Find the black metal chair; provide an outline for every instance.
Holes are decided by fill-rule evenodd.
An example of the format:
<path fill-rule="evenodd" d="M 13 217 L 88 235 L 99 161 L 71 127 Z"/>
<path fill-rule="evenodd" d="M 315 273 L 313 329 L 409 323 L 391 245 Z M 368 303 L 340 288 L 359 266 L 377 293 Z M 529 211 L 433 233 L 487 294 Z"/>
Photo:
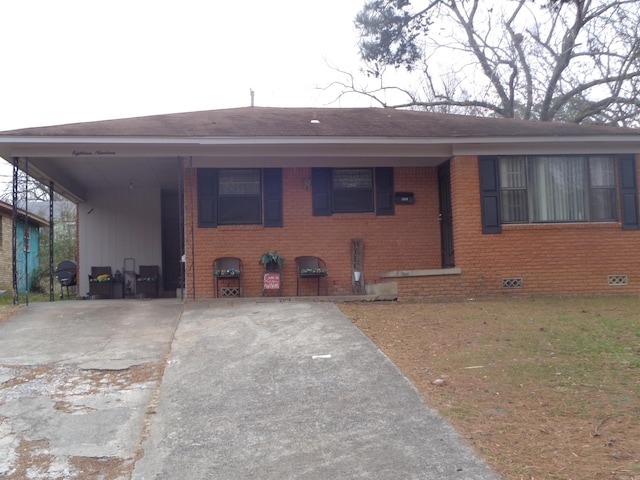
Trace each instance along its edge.
<path fill-rule="evenodd" d="M 223 297 L 242 297 L 242 260 L 236 257 L 221 257 L 215 259 L 213 263 L 214 293 L 214 298 Z M 219 288 L 219 280 L 223 280 L 224 286 Z M 237 286 L 230 286 L 231 282 L 237 283 Z"/>
<path fill-rule="evenodd" d="M 324 261 L 318 257 L 314 256 L 300 256 L 295 259 L 297 272 L 297 295 L 300 296 L 302 281 L 308 278 L 315 278 L 317 281 L 317 295 L 320 296 L 320 288 L 321 278 L 328 276 L 328 272 Z"/>

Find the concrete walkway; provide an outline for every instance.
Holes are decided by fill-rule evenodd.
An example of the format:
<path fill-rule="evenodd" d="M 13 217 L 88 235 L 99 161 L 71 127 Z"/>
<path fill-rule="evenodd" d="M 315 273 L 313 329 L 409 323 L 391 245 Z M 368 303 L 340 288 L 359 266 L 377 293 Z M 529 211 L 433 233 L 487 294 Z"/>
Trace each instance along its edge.
<path fill-rule="evenodd" d="M 0 477 L 11 475 L 19 466 L 26 447 L 45 449 L 50 459 L 41 478 L 101 478 L 81 473 L 79 457 L 116 461 L 122 479 L 362 479 L 498 479 L 497 475 L 479 460 L 445 421 L 423 403 L 420 395 L 392 364 L 332 303 L 232 301 L 204 302 L 111 300 L 33 304 L 18 316 L 0 324 Z M 164 368 L 164 377 L 153 377 L 153 365 Z M 94 462 L 91 466 L 98 473 L 101 464 Z M 39 365 L 43 374 L 29 371 Z"/>

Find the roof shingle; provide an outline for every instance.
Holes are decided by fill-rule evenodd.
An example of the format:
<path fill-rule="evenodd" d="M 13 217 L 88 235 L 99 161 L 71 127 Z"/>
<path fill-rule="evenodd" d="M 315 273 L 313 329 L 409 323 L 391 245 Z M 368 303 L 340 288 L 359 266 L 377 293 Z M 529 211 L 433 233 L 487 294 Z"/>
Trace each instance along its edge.
<path fill-rule="evenodd" d="M 160 115 L 23 129 L 0 132 L 0 136 L 59 137 L 69 136 L 80 137 L 171 137 L 178 138 L 201 137 L 338 137 L 435 138 L 530 137 L 610 135 L 620 136 L 640 134 L 638 129 L 593 126 L 444 114 L 419 111 L 373 108 L 291 108 L 245 107 L 240 108 Z"/>

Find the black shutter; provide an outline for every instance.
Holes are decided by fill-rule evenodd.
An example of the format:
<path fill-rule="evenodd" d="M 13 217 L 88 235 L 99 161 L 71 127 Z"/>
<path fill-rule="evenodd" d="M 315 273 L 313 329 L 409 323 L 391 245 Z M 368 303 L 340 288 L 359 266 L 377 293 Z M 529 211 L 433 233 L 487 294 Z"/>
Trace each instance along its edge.
<path fill-rule="evenodd" d="M 331 190 L 331 168 L 312 168 L 312 208 L 313 216 L 330 216 L 332 213 Z"/>
<path fill-rule="evenodd" d="M 282 169 L 278 168 L 263 169 L 264 193 L 264 227 L 283 227 L 283 206 L 282 183 Z"/>
<path fill-rule="evenodd" d="M 197 197 L 198 205 L 198 228 L 206 228 L 217 227 L 217 201 L 218 179 L 218 173 L 217 169 L 209 168 L 199 168 L 197 171 L 197 183 L 198 193 Z"/>
<path fill-rule="evenodd" d="M 500 193 L 498 171 L 498 156 L 479 156 L 479 166 L 482 220 L 482 233 L 489 234 L 501 233 L 500 206 L 499 197 Z"/>
<path fill-rule="evenodd" d="M 376 202 L 376 215 L 394 215 L 394 171 L 392 167 L 375 168 L 375 180 Z"/>
<path fill-rule="evenodd" d="M 632 230 L 639 229 L 640 225 L 638 211 L 638 190 L 636 168 L 636 162 L 635 155 L 621 155 L 619 159 L 620 188 L 622 217 L 622 228 L 626 230 Z"/>

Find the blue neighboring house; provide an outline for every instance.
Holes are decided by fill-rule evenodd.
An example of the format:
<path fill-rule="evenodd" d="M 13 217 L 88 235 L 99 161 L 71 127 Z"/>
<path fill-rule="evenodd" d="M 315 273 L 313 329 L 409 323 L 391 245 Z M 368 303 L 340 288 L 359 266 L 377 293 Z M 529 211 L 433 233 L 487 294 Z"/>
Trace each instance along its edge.
<path fill-rule="evenodd" d="M 18 215 L 16 225 L 16 255 L 18 292 L 25 292 L 28 288 L 29 282 L 39 265 L 40 228 L 49 226 L 49 221 L 18 208 Z M 13 292 L 12 265 L 12 241 L 13 223 L 12 219 L 13 209 L 11 205 L 0 201 L 0 290 Z"/>

